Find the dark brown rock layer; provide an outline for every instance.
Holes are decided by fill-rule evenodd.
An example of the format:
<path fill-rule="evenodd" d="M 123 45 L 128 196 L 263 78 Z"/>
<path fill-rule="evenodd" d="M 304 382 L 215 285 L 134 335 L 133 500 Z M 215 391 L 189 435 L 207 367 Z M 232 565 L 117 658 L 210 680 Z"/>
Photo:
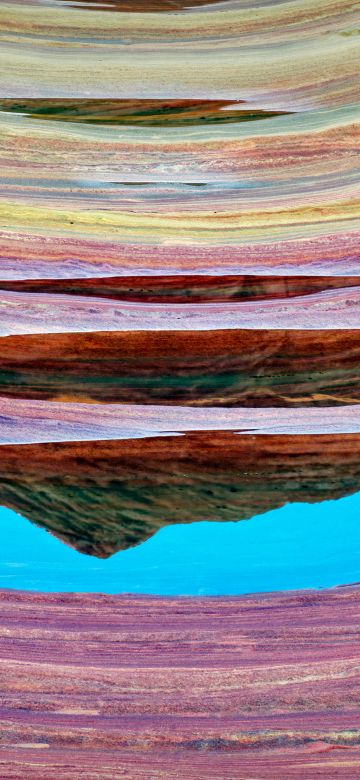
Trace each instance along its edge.
<path fill-rule="evenodd" d="M 85 278 L 1 280 L 0 285 L 2 290 L 30 293 L 67 294 L 91 296 L 119 300 L 148 303 L 185 303 L 190 302 L 197 303 L 254 300 L 285 299 L 291 297 L 359 286 L 360 276 L 336 276 L 332 277 L 316 276 L 263 276 L 227 275 L 215 276 L 207 275 L 179 274 L 175 276 L 124 276 Z"/>
<path fill-rule="evenodd" d="M 0 340 L 0 396 L 46 400 L 152 404 L 159 403 L 204 406 L 280 407 L 285 406 L 328 406 L 358 403 L 360 398 L 360 339 L 358 330 L 311 331 L 295 330 L 212 330 L 196 332 L 107 332 L 9 336 Z"/>

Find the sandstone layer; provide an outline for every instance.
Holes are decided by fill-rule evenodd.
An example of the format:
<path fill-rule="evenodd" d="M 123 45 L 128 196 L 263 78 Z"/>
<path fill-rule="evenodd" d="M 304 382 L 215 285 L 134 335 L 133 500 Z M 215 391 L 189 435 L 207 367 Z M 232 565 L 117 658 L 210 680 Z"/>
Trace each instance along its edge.
<path fill-rule="evenodd" d="M 154 404 L 229 407 L 327 407 L 358 403 L 360 398 L 360 330 L 243 330 L 210 330 L 204 331 L 170 331 L 164 332 L 144 331 L 104 332 L 15 335 L 0 339 L 0 397 L 99 403 Z"/>
<path fill-rule="evenodd" d="M 358 586 L 319 592 L 279 594 L 237 598 L 175 599 L 124 596 L 0 593 L 0 667 L 3 671 L 0 713 L 1 734 L 0 773 L 11 780 L 40 780 L 111 780 L 115 777 L 142 780 L 187 778 L 191 780 L 275 780 L 302 780 L 310 778 L 356 780 L 360 772 L 359 664 L 360 640 L 358 620 L 360 597 Z"/>

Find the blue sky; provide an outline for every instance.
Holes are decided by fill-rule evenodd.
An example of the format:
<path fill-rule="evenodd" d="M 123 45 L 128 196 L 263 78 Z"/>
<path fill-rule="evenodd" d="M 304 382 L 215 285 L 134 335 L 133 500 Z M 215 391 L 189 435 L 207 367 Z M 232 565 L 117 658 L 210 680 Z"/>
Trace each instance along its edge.
<path fill-rule="evenodd" d="M 169 526 L 138 547 L 119 553 L 105 561 L 79 554 L 7 508 L 0 508 L 1 539 L 0 570 L 0 587 L 52 591 L 90 591 L 114 593 L 148 593 L 166 595 L 231 594 L 315 587 L 319 588 L 360 581 L 360 492 L 348 498 L 314 504 L 289 504 L 284 507 L 239 523 L 199 523 Z"/>

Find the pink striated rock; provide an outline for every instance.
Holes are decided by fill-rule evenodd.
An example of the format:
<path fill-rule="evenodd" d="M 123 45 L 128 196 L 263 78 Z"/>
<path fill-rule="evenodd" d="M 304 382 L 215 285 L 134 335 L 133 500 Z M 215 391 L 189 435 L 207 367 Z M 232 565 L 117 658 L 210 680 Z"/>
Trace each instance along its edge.
<path fill-rule="evenodd" d="M 314 777 L 356 779 L 360 765 L 359 677 L 360 634 L 359 629 L 360 589 L 356 586 L 321 592 L 299 592 L 244 597 L 168 599 L 152 597 L 47 594 L 1 591 L 0 662 L 2 677 L 0 770 L 3 778 L 23 778 L 24 766 L 30 780 L 129 778 L 136 780 L 152 778 L 211 780 L 307 780 Z"/>

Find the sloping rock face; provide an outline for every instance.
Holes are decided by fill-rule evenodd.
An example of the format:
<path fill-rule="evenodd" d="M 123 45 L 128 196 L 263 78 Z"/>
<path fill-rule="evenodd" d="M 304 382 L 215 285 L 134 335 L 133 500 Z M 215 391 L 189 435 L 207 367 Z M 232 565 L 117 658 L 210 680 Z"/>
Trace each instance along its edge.
<path fill-rule="evenodd" d="M 360 434 L 276 436 L 245 436 L 219 431 L 125 441 L 44 444 L 0 447 L 0 501 L 83 553 L 104 557 L 143 541 L 167 524 L 200 521 L 239 521 L 281 506 L 288 502 L 314 502 L 341 497 L 360 490 Z"/>
<path fill-rule="evenodd" d="M 360 369 L 359 14 L 352 0 L 8 0 L 1 4 L 0 111 L 0 501 L 82 553 L 104 558 L 146 540 L 167 524 L 200 521 L 244 521 L 290 502 L 320 502 L 360 491 Z M 0 591 L 0 780 L 121 780 L 360 780 L 360 589 L 356 587 L 246 597 L 169 599 Z M 92 590 L 98 589 L 96 562 Z"/>
<path fill-rule="evenodd" d="M 168 523 L 244 520 L 290 501 L 316 501 L 345 495 L 359 489 L 359 440 L 360 292 L 358 234 L 359 201 L 353 185 L 358 167 L 358 112 L 352 104 L 351 72 L 356 70 L 354 57 L 344 73 L 341 36 L 335 36 L 332 64 L 327 56 L 326 97 L 317 100 L 320 75 L 307 59 L 305 70 L 287 66 L 296 23 L 296 47 L 303 36 L 323 40 L 327 16 L 312 9 L 295 16 L 281 3 L 258 7 L 256 15 L 241 2 L 227 14 L 210 14 L 205 6 L 193 13 L 141 18 L 108 13 L 99 5 L 97 16 L 83 4 L 42 7 L 34 0 L 24 19 L 19 1 L 11 14 L 12 57 L 17 37 L 41 34 L 43 79 L 51 76 L 52 60 L 43 68 L 49 41 L 58 42 L 65 57 L 76 60 L 70 84 L 80 83 L 79 51 L 62 20 L 64 13 L 81 33 L 86 69 L 86 99 L 79 100 L 58 85 L 63 98 L 48 99 L 49 91 L 27 99 L 0 99 L 2 182 L 0 249 L 0 477 L 0 500 L 82 552 L 105 557 L 144 540 Z M 115 36 L 126 44 L 125 56 L 144 54 L 153 43 L 168 65 L 173 38 L 181 36 L 181 70 L 177 70 L 176 85 L 182 80 L 186 93 L 170 100 L 146 85 L 149 74 L 140 68 L 145 98 L 99 100 L 88 82 L 94 60 L 94 40 L 104 46 Z M 221 66 L 221 84 L 229 85 L 229 67 L 239 95 L 239 64 L 232 54 L 240 33 L 241 52 L 252 52 L 248 64 L 241 58 L 241 79 L 270 56 L 259 98 L 238 103 L 227 89 L 198 101 L 191 96 L 203 93 L 201 67 L 216 39 L 224 60 Z M 274 99 L 273 68 L 277 73 L 279 40 L 287 78 Z M 331 29 L 344 32 L 344 17 L 331 8 Z M 28 64 L 21 70 L 22 86 L 33 73 Z M 177 10 L 185 4 L 170 0 L 162 10 Z M 106 82 L 115 75 L 111 54 L 106 71 Z M 127 1 L 113 0 L 106 7 L 125 9 Z"/>

